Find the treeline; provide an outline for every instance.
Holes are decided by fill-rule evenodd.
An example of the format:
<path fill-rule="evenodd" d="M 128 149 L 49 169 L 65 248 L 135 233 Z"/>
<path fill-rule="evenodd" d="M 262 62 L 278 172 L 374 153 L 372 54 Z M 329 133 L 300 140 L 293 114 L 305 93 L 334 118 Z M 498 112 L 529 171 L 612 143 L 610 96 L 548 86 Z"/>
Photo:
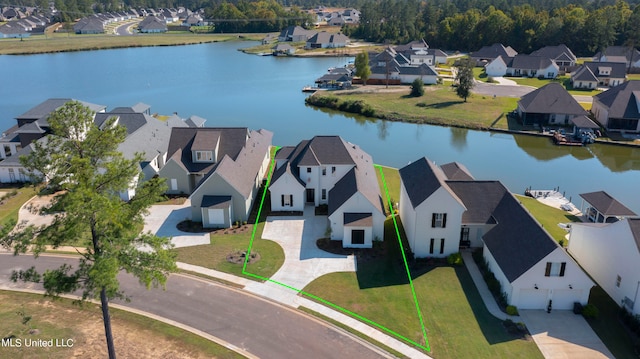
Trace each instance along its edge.
<path fill-rule="evenodd" d="M 592 2 L 581 4 L 566 4 L 560 7 L 552 7 L 561 0 L 534 0 L 530 4 L 514 5 L 504 0 L 491 1 L 496 5 L 488 5 L 486 0 L 469 1 L 431 0 L 425 2 L 418 0 L 363 0 L 359 8 L 361 12 L 360 24 L 356 27 L 347 27 L 343 30 L 347 35 L 377 42 L 405 43 L 417 39 L 424 38 L 430 46 L 450 50 L 474 51 L 485 45 L 500 43 L 511 46 L 520 53 L 527 53 L 546 45 L 567 44 L 577 56 L 588 56 L 610 45 L 640 45 L 640 6 L 619 0 L 611 4 Z"/>
<path fill-rule="evenodd" d="M 282 5 L 274 0 L 263 0 L 255 2 L 240 1 L 235 4 L 225 1 L 205 8 L 206 19 L 223 20 L 214 22 L 214 31 L 226 33 L 231 32 L 270 32 L 279 31 L 288 26 L 294 25 L 309 26 L 315 21 L 311 16 L 296 6 L 285 9 Z"/>

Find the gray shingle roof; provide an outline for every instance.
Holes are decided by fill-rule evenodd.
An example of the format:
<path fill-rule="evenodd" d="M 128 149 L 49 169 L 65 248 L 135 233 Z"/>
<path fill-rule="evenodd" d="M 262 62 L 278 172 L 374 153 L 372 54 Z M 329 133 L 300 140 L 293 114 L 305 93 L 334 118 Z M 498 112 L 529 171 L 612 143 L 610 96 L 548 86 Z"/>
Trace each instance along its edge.
<path fill-rule="evenodd" d="M 546 46 L 535 51 L 531 53 L 531 55 L 545 57 L 556 60 L 563 61 L 571 61 L 575 62 L 577 59 L 571 50 L 565 45 L 561 44 L 556 46 Z"/>
<path fill-rule="evenodd" d="M 343 215 L 343 220 L 344 226 L 361 227 L 371 227 L 373 224 L 373 218 L 372 213 L 351 213 L 345 212 Z"/>
<path fill-rule="evenodd" d="M 640 98 L 637 97 L 638 91 L 640 91 L 640 80 L 632 80 L 623 83 L 593 97 L 607 108 L 608 108 L 609 118 L 640 118 L 640 110 L 638 107 L 638 102 L 640 102 Z"/>
<path fill-rule="evenodd" d="M 640 251 L 640 218 L 628 218 L 627 220 L 630 227 L 631 232 L 634 238 L 634 239 L 639 251 Z"/>
<path fill-rule="evenodd" d="M 245 144 L 248 132 L 248 128 L 205 128 L 175 127 L 170 130 L 172 130 L 169 142 L 167 155 L 170 159 L 180 149 L 181 155 L 178 161 L 191 173 L 207 173 L 213 168 L 214 164 L 210 163 L 194 163 L 192 160 L 191 146 L 195 137 L 198 132 L 216 132 L 220 133 L 220 143 L 218 151 L 218 158 L 221 159 L 226 155 L 233 159 L 236 158 Z"/>
<path fill-rule="evenodd" d="M 232 197 L 230 196 L 204 195 L 202 199 L 200 207 L 207 208 L 212 208 L 223 209 L 227 208 L 231 205 Z"/>
<path fill-rule="evenodd" d="M 580 68 L 575 71 L 577 77 L 581 72 L 582 68 L 588 68 L 593 75 L 598 78 L 620 78 L 624 79 L 626 76 L 626 66 L 624 63 L 614 62 L 585 62 Z M 601 68 L 609 68 L 609 74 L 603 74 L 598 70 Z"/>
<path fill-rule="evenodd" d="M 457 162 L 452 162 L 440 166 L 445 175 L 447 179 L 452 180 L 475 180 L 471 174 L 467 168 L 463 165 Z"/>
<path fill-rule="evenodd" d="M 518 103 L 522 106 L 524 112 L 531 113 L 558 114 L 587 115 L 586 111 L 568 92 L 563 86 L 558 83 L 553 82 L 523 96 Z"/>
<path fill-rule="evenodd" d="M 39 122 L 39 125 L 46 127 L 49 125 L 46 120 L 52 112 L 63 106 L 68 102 L 73 101 L 77 101 L 90 109 L 91 111 L 96 112 L 103 111 L 106 107 L 106 106 L 94 104 L 69 98 L 51 98 L 32 108 L 20 116 L 16 117 L 17 120 L 35 120 Z"/>
<path fill-rule="evenodd" d="M 475 59 L 494 59 L 501 55 L 503 59 L 514 57 L 519 53 L 509 46 L 505 47 L 504 45 L 496 43 L 489 46 L 485 46 L 477 51 L 470 54 L 471 57 Z"/>
<path fill-rule="evenodd" d="M 535 70 L 540 70 L 545 69 L 552 65 L 553 63 L 550 58 L 546 57 L 528 55 L 524 54 L 518 54 L 508 63 L 508 67 L 516 69 Z"/>
<path fill-rule="evenodd" d="M 432 67 L 424 63 L 419 66 L 400 66 L 398 69 L 400 74 L 414 75 L 433 76 L 437 76 L 438 74 L 436 70 Z"/>
<path fill-rule="evenodd" d="M 425 157 L 424 157 L 404 167 L 399 170 L 401 180 L 404 185 L 413 208 L 417 207 L 443 185 L 443 181 L 446 179 L 442 171 Z"/>
<path fill-rule="evenodd" d="M 301 141 L 292 154 L 292 162 L 294 166 L 307 166 L 330 165 L 355 164 L 354 160 L 347 149 L 347 144 L 338 136 L 316 136 L 308 141 Z"/>
<path fill-rule="evenodd" d="M 571 77 L 572 81 L 589 81 L 596 82 L 598 81 L 598 77 L 592 71 L 589 66 L 582 65 L 579 68 L 572 72 Z"/>
<path fill-rule="evenodd" d="M 584 128 L 597 129 L 601 127 L 592 120 L 586 116 L 577 116 L 573 118 L 572 117 L 571 121 L 576 127 L 580 128 Z"/>
<path fill-rule="evenodd" d="M 595 208 L 601 213 L 607 216 L 637 216 L 634 212 L 628 208 L 604 191 L 595 192 L 580 194 L 581 197 Z"/>
<path fill-rule="evenodd" d="M 214 131 L 200 131 L 196 133 L 191 146 L 191 151 L 214 151 L 220 139 L 220 132 Z"/>

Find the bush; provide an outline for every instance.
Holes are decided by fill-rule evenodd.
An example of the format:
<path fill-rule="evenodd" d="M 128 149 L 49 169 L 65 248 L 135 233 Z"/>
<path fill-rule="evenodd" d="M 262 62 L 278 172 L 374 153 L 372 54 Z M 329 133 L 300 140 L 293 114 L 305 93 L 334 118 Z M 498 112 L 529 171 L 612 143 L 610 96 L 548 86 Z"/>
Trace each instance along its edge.
<path fill-rule="evenodd" d="M 447 261 L 448 264 L 454 266 L 459 266 L 463 264 L 462 258 L 460 253 L 453 253 L 448 256 Z"/>
<path fill-rule="evenodd" d="M 413 97 L 419 97 L 424 95 L 424 84 L 421 78 L 416 78 L 412 83 L 411 87 L 411 91 L 410 95 Z"/>
<path fill-rule="evenodd" d="M 509 315 L 515 316 L 518 315 L 518 311 L 516 306 L 508 305 L 506 308 L 506 313 Z"/>
<path fill-rule="evenodd" d="M 590 319 L 594 319 L 598 316 L 599 312 L 599 311 L 595 305 L 591 304 L 588 304 L 583 307 L 582 313 L 584 317 Z"/>

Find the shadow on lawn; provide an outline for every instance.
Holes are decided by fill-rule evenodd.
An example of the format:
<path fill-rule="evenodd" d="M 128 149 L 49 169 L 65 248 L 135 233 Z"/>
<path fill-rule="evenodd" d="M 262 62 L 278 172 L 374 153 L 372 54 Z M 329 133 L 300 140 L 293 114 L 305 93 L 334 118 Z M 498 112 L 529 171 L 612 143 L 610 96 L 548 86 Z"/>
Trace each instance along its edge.
<path fill-rule="evenodd" d="M 466 268 L 464 266 L 455 268 L 456 274 L 466 297 L 480 328 L 487 341 L 490 345 L 526 338 L 519 334 L 510 334 L 504 326 L 502 321 L 496 318 L 489 313 L 484 304 L 471 277 Z"/>
<path fill-rule="evenodd" d="M 424 108 L 441 109 L 450 107 L 450 106 L 462 104 L 465 102 L 463 101 L 444 101 L 446 102 L 432 103 L 434 104 L 419 103 L 415 106 L 418 106 Z"/>

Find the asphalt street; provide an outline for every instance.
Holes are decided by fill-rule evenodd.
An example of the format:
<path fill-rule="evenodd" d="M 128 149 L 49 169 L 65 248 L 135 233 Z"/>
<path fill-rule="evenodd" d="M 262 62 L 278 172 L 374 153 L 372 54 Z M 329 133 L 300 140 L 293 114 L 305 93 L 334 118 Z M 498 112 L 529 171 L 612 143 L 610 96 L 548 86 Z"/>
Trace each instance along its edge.
<path fill-rule="evenodd" d="M 167 282 L 166 290 L 158 289 L 147 290 L 132 276 L 123 273 L 120 277 L 121 288 L 131 299 L 129 303 L 114 301 L 115 303 L 145 311 L 179 322 L 220 338 L 261 358 L 378 358 L 385 358 L 382 353 L 360 339 L 298 312 L 235 289 L 198 279 L 181 275 L 172 275 Z M 25 269 L 35 265 L 38 270 L 57 267 L 64 263 L 75 264 L 79 259 L 74 258 L 51 256 L 41 256 L 36 260 L 30 255 L 13 256 L 0 253 L 0 286 L 4 287 L 42 289 L 38 284 L 11 283 L 10 278 L 12 270 Z"/>

